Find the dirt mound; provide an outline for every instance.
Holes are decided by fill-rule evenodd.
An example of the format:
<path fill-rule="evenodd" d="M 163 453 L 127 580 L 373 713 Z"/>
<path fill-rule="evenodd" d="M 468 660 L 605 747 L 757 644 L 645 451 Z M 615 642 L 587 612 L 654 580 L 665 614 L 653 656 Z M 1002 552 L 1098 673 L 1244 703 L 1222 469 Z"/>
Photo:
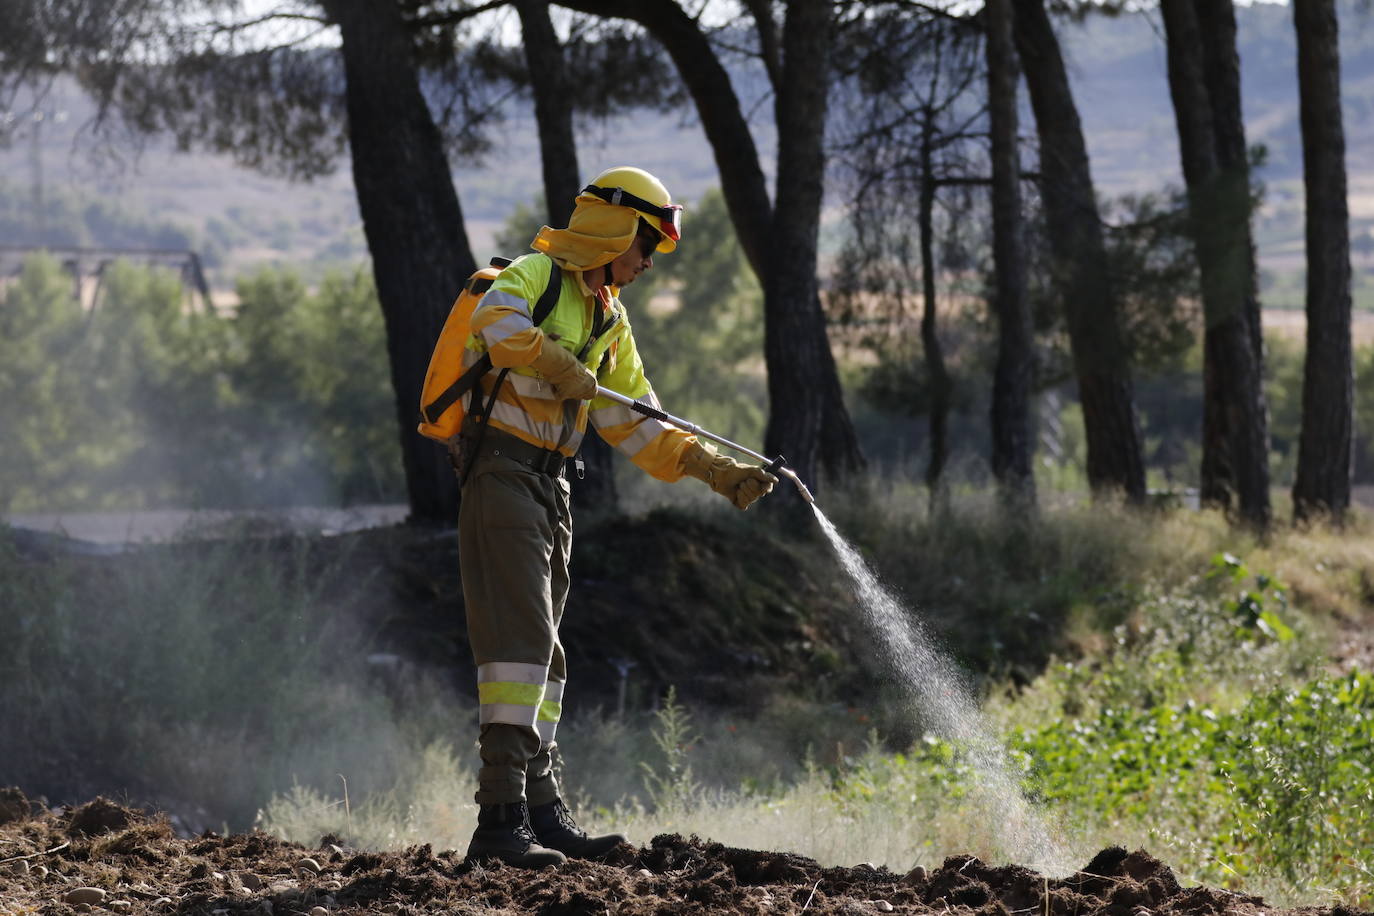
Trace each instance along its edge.
<path fill-rule="evenodd" d="M 1016 866 L 992 867 L 971 856 L 950 856 L 939 869 L 899 875 L 880 867 L 824 868 L 811 859 L 786 853 L 744 850 L 676 835 L 661 835 L 645 848 L 620 847 L 606 863 L 571 862 L 562 867 L 533 872 L 470 864 L 454 851 L 435 852 L 427 845 L 386 853 L 349 851 L 327 836 L 319 848 L 305 848 L 259 833 L 179 839 L 165 819 L 151 818 L 101 799 L 66 813 L 44 812 L 0 825 L 0 913 L 35 912 L 58 916 L 74 912 L 236 914 L 338 914 L 582 914 L 842 914 L 911 913 L 968 916 L 1153 916 L 1277 916 L 1257 898 L 1204 887 L 1182 888 L 1168 867 L 1146 853 L 1114 847 L 1099 853 L 1082 871 L 1059 881 Z M 1340 907 L 1330 909 L 1303 908 L 1301 916 L 1362 916 Z"/>
<path fill-rule="evenodd" d="M 30 803 L 22 791 L 15 787 L 0 787 L 0 826 L 28 817 L 31 810 Z"/>
<path fill-rule="evenodd" d="M 139 817 L 134 812 L 99 796 L 95 800 L 71 810 L 66 817 L 67 828 L 73 835 L 94 836 L 126 829 Z"/>

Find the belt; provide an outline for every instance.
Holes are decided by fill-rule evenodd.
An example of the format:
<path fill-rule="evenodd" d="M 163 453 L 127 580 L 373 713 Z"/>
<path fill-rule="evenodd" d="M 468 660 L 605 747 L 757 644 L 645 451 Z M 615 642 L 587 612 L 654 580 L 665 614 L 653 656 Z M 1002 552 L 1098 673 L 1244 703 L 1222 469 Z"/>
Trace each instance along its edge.
<path fill-rule="evenodd" d="M 508 458 L 528 467 L 536 472 L 559 478 L 564 474 L 566 457 L 559 452 L 543 449 L 502 431 L 488 427 L 481 436 L 481 443 L 472 459 L 493 456 L 500 456 Z M 469 441 L 475 441 L 476 432 Z"/>

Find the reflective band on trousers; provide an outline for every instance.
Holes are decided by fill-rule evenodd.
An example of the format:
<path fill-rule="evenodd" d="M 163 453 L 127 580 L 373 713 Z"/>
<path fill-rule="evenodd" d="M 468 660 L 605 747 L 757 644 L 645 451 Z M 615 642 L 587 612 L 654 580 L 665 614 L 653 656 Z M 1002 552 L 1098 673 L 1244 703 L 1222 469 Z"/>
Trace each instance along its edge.
<path fill-rule="evenodd" d="M 564 683 L 556 681 L 551 681 L 546 685 L 544 699 L 540 705 L 535 727 L 541 739 L 541 744 L 547 746 L 553 743 L 558 723 L 561 717 L 561 702 L 564 690 Z"/>
<path fill-rule="evenodd" d="M 540 714 L 546 691 L 547 666 L 510 662 L 495 662 L 478 666 L 478 689 L 481 724 L 498 723 L 520 725 L 533 728 Z"/>
<path fill-rule="evenodd" d="M 503 682 L 479 683 L 479 702 L 484 705 L 493 704 L 510 704 L 526 706 L 539 707 L 543 698 L 543 685 Z"/>

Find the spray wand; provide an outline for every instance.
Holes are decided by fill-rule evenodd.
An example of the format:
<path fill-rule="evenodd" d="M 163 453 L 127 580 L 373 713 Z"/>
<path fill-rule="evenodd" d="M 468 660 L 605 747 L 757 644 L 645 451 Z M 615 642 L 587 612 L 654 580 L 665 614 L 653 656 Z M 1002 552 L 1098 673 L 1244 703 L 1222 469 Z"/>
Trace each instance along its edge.
<path fill-rule="evenodd" d="M 761 462 L 768 473 L 785 476 L 793 482 L 806 502 L 814 504 L 814 497 L 796 473 L 785 465 L 785 460 L 781 455 L 773 459 L 706 430 L 684 419 L 672 415 L 650 405 L 598 385 L 597 394 L 627 407 L 633 411 L 669 424 L 737 451 Z"/>

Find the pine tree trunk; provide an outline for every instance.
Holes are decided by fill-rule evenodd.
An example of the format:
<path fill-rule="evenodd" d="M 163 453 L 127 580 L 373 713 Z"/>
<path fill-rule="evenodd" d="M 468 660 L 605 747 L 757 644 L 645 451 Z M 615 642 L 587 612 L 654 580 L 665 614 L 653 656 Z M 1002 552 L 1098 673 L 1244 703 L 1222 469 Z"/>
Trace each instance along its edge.
<path fill-rule="evenodd" d="M 521 21 L 527 65 L 530 74 L 540 145 L 544 185 L 549 225 L 560 228 L 567 226 L 581 187 L 570 97 L 562 49 L 553 26 L 546 0 L 516 0 L 515 4 Z M 571 479 L 573 505 L 576 510 L 597 512 L 613 510 L 617 501 L 611 447 L 594 432 L 583 439 L 580 455 L 585 465 L 585 477 Z"/>
<path fill-rule="evenodd" d="M 1034 507 L 1035 500 L 1030 404 L 1033 371 L 1032 326 L 1027 290 L 1027 268 L 1023 232 L 1018 135 L 1017 88 L 1018 70 L 1012 31 L 1011 0 L 989 0 L 984 8 L 987 32 L 988 101 L 991 147 L 993 246 L 995 273 L 995 312 L 998 317 L 999 340 L 991 404 L 992 468 L 1005 501 L 1015 507 Z"/>
<path fill-rule="evenodd" d="M 1203 440 L 1200 498 L 1203 504 L 1230 509 L 1234 495 L 1242 520 L 1261 529 L 1270 522 L 1267 414 L 1262 384 L 1262 354 L 1254 250 L 1248 225 L 1251 210 L 1248 161 L 1240 110 L 1239 62 L 1236 56 L 1234 14 L 1228 0 L 1162 0 L 1161 9 L 1167 36 L 1170 87 L 1176 115 L 1182 168 L 1188 190 L 1191 228 L 1200 270 L 1205 322 Z"/>
<path fill-rule="evenodd" d="M 839 393 L 826 384 L 837 375 L 818 298 L 817 253 L 820 211 L 824 181 L 823 126 L 827 118 L 828 60 L 833 28 L 830 3 L 825 0 L 794 0 L 788 7 L 782 33 L 783 79 L 776 98 L 775 114 L 778 131 L 777 199 L 767 246 L 765 289 L 765 350 L 769 371 L 770 414 L 765 434 L 765 447 L 769 455 L 784 454 L 794 470 L 810 483 L 815 483 L 827 399 Z"/>
<path fill-rule="evenodd" d="M 919 248 L 921 254 L 923 307 L 920 333 L 930 387 L 929 440 L 929 459 L 925 476 L 932 508 L 938 505 L 937 491 L 948 454 L 947 430 L 951 396 L 951 384 L 937 330 L 933 211 L 936 191 L 936 177 L 933 172 L 933 158 L 931 134 L 933 113 L 927 110 L 924 122 L 925 126 L 919 151 L 921 174 L 918 219 Z"/>
<path fill-rule="evenodd" d="M 1271 521 L 1268 460 L 1269 446 L 1267 405 L 1263 387 L 1263 345 L 1258 286 L 1257 258 L 1250 227 L 1251 201 L 1249 154 L 1244 127 L 1233 0 L 1196 0 L 1204 55 L 1221 173 L 1219 213 L 1230 214 L 1221 234 L 1225 250 L 1223 254 L 1228 301 L 1238 301 L 1250 354 L 1243 361 L 1237 352 L 1233 361 L 1219 368 L 1217 375 L 1232 387 L 1228 392 L 1231 459 L 1241 520 L 1255 527 L 1265 529 Z"/>
<path fill-rule="evenodd" d="M 444 450 L 416 432 L 420 391 L 431 350 L 458 289 L 475 268 L 441 137 L 420 90 L 410 35 L 396 3 L 373 0 L 323 0 L 328 16 L 340 26 L 346 81 L 348 131 L 355 186 L 384 318 L 411 518 L 412 522 L 455 522 L 457 514 L 457 485 Z"/>
<path fill-rule="evenodd" d="M 1119 303 L 1106 264 L 1105 247 L 1083 133 L 1059 47 L 1042 0 L 1014 0 L 1014 35 L 1036 120 L 1039 139 L 1042 193 L 1056 285 L 1063 302 L 1086 434 L 1088 482 L 1095 493 L 1120 492 L 1132 503 L 1143 502 L 1145 491 L 1144 465 L 1127 351 L 1122 340 Z"/>
<path fill-rule="evenodd" d="M 1326 516 L 1340 522 L 1350 505 L 1353 452 L 1353 376 L 1351 330 L 1351 279 L 1344 135 L 1341 102 L 1337 11 L 1334 0 L 1291 0 L 1298 45 L 1298 68 L 1306 198 L 1307 326 L 1301 433 L 1293 495 L 1295 521 L 1307 521 Z"/>

